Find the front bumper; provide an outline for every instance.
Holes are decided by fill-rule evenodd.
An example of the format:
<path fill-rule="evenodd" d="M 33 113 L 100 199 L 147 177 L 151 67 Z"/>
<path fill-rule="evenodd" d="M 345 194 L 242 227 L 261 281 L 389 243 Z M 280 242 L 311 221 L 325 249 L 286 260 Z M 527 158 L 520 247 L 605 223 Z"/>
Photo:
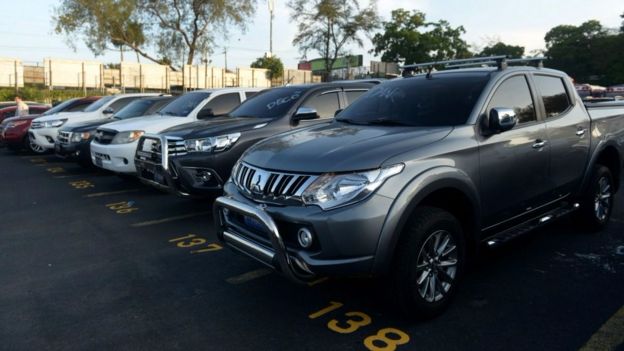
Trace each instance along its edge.
<path fill-rule="evenodd" d="M 72 142 L 68 144 L 57 141 L 54 148 L 56 156 L 63 159 L 69 159 L 71 160 L 78 159 L 86 161 L 91 161 L 90 145 L 90 141 L 85 141 L 76 143 Z"/>
<path fill-rule="evenodd" d="M 137 145 L 136 141 L 131 143 L 123 144 L 116 144 L 102 145 L 94 141 L 90 143 L 91 157 L 93 164 L 99 167 L 113 172 L 127 174 L 136 174 L 136 169 L 134 161 L 134 155 Z"/>
<path fill-rule="evenodd" d="M 214 218 L 218 240 L 226 245 L 239 251 L 284 274 L 293 281 L 302 282 L 308 281 L 319 275 L 370 275 L 384 221 L 392 203 L 392 199 L 374 194 L 363 202 L 329 211 L 324 211 L 315 206 L 286 206 L 260 205 L 242 196 L 231 182 L 227 182 L 225 188 L 226 196 L 217 198 L 214 205 Z M 299 245 L 296 239 L 298 228 L 307 227 L 314 235 L 312 248 L 305 249 Z M 258 227 L 248 226 L 246 218 L 250 218 L 262 227 L 259 234 Z"/>
<path fill-rule="evenodd" d="M 58 128 L 41 128 L 37 129 L 29 129 L 28 133 L 31 140 L 36 144 L 41 147 L 49 150 L 54 149 L 58 133 Z"/>

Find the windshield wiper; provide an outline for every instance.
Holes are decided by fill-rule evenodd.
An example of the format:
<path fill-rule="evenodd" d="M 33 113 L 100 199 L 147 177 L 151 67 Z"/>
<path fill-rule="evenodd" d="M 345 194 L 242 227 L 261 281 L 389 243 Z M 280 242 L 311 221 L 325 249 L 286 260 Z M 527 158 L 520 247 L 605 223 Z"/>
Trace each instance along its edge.
<path fill-rule="evenodd" d="M 398 120 L 387 118 L 378 118 L 368 121 L 366 121 L 366 124 L 377 125 L 386 125 L 391 126 L 389 125 L 402 126 L 408 126 L 409 124 L 403 122 Z"/>

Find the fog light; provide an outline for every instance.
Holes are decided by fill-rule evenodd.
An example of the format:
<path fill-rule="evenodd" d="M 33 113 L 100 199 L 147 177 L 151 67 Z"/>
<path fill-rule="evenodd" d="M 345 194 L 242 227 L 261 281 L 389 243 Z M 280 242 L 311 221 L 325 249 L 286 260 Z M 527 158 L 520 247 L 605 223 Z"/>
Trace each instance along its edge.
<path fill-rule="evenodd" d="M 126 165 L 128 165 L 129 161 L 127 160 L 129 159 L 123 158 L 123 163 Z"/>
<path fill-rule="evenodd" d="M 197 170 L 196 173 L 196 178 L 200 181 L 206 183 L 210 182 L 212 178 L 212 174 L 210 171 L 204 170 Z"/>
<path fill-rule="evenodd" d="M 49 136 L 45 136 L 45 137 L 49 143 L 53 143 L 55 142 L 54 139 Z"/>
<path fill-rule="evenodd" d="M 309 248 L 312 246 L 313 240 L 313 236 L 310 230 L 306 228 L 300 228 L 298 232 L 298 243 L 304 248 Z"/>

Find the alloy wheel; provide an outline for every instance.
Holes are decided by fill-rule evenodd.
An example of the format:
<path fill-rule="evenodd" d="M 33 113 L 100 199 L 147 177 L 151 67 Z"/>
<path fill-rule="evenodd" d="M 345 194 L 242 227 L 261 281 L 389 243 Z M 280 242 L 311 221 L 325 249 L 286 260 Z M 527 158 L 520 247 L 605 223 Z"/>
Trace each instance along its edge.
<path fill-rule="evenodd" d="M 611 188 L 611 184 L 608 178 L 603 176 L 599 179 L 598 183 L 598 187 L 594 199 L 594 213 L 596 217 L 600 222 L 604 222 L 608 218 L 611 206 L 612 195 Z"/>
<path fill-rule="evenodd" d="M 458 256 L 457 244 L 451 233 L 445 230 L 438 230 L 429 235 L 422 246 L 418 255 L 416 271 L 418 290 L 419 296 L 428 302 L 436 302 L 442 299 L 448 294 L 457 274 Z"/>

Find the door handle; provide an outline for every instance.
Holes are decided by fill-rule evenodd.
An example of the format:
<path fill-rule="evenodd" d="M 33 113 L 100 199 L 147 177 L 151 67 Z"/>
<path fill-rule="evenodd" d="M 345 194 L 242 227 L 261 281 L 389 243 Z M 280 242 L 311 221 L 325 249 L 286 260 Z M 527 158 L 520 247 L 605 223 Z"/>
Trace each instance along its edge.
<path fill-rule="evenodd" d="M 578 136 L 583 136 L 585 134 L 586 130 L 583 128 L 579 128 L 576 132 L 575 134 Z"/>
<path fill-rule="evenodd" d="M 536 142 L 531 146 L 535 149 L 541 149 L 546 145 L 546 141 L 538 139 L 538 140 L 534 141 Z"/>

